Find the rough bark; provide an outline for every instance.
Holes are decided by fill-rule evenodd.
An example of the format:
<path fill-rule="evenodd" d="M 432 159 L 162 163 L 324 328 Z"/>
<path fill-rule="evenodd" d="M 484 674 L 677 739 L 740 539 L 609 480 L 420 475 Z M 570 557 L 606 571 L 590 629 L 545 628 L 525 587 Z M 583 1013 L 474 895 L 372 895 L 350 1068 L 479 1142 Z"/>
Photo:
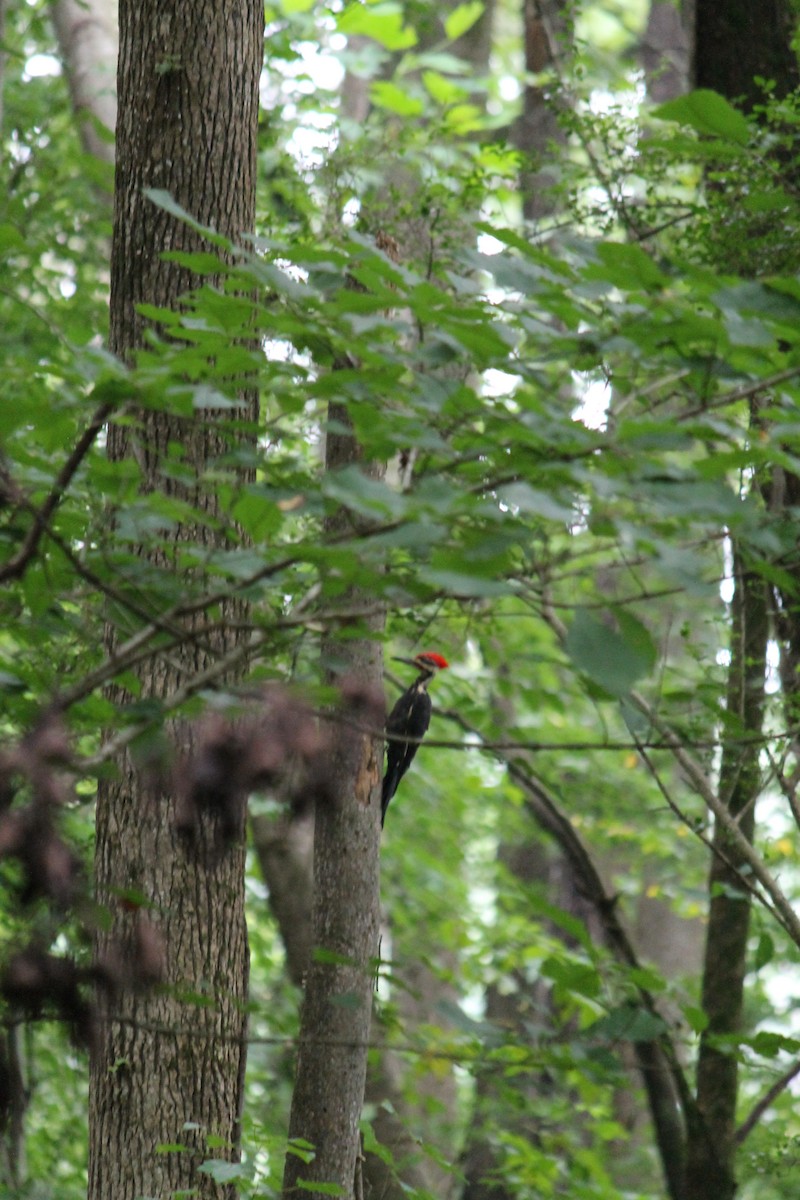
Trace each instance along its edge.
<path fill-rule="evenodd" d="M 263 878 L 267 886 L 270 909 L 279 929 L 286 955 L 287 972 L 292 983 L 299 988 L 303 987 L 312 958 L 313 942 L 313 862 L 314 824 L 313 813 L 297 817 L 254 817 L 251 822 L 254 846 Z"/>
<path fill-rule="evenodd" d="M 290 978 L 296 986 L 302 987 L 310 964 L 313 940 L 312 920 L 313 896 L 313 821 L 306 817 L 291 819 L 259 817 L 252 821 L 254 843 L 259 862 L 269 893 L 269 903 L 284 944 Z M 429 1165 L 424 1159 L 418 1140 L 409 1131 L 403 1087 L 403 1065 L 396 1054 L 384 1049 L 369 1056 L 364 1102 L 375 1110 L 372 1123 L 377 1140 L 391 1152 L 391 1164 L 371 1152 L 365 1155 L 363 1166 L 364 1194 L 383 1200 L 404 1200 L 410 1188 L 434 1192 Z M 370 1039 L 373 1044 L 383 1040 L 383 1032 L 373 1012 Z"/>
<path fill-rule="evenodd" d="M 791 43 L 797 20 L 791 0 L 764 0 L 756 5 L 744 0 L 729 0 L 723 5 L 710 0 L 696 0 L 693 69 L 694 86 L 701 88 L 710 88 L 732 100 L 742 100 L 748 110 L 763 100 L 763 91 L 756 78 L 775 81 L 780 96 L 800 85 L 797 56 Z"/>
<path fill-rule="evenodd" d="M 553 212 L 552 188 L 558 173 L 557 157 L 551 153 L 552 145 L 566 141 L 557 117 L 557 103 L 564 103 L 564 99 L 556 100 L 556 86 L 547 87 L 529 80 L 553 66 L 569 33 L 565 0 L 525 0 L 523 8 L 523 39 L 526 81 L 523 92 L 522 110 L 513 127 L 513 142 L 526 158 L 520 181 L 524 219 L 536 222 Z"/>
<path fill-rule="evenodd" d="M 242 840 L 219 854 L 212 817 L 203 818 L 191 847 L 175 833 L 175 796 L 142 781 L 126 758 L 115 779 L 99 787 L 97 810 L 96 875 L 98 900 L 108 909 L 110 925 L 98 938 L 98 953 L 108 953 L 110 945 L 132 943 L 138 916 L 126 910 L 119 897 L 133 890 L 145 896 L 149 916 L 163 941 L 168 986 L 155 992 L 124 995 L 102 1025 L 91 1068 L 89 1200 L 135 1200 L 195 1188 L 200 1196 L 227 1195 L 196 1168 L 207 1157 L 236 1157 L 243 1077 L 247 963 Z M 165 188 L 199 221 L 235 238 L 254 224 L 258 89 L 263 43 L 263 8 L 256 0 L 233 0 L 224 6 L 207 0 L 121 0 L 118 84 L 117 161 L 111 291 L 111 348 L 120 358 L 130 359 L 142 343 L 145 321 L 135 308 L 141 301 L 172 308 L 194 280 L 188 271 L 161 260 L 163 250 L 202 248 L 201 238 L 146 199 L 145 188 Z M 190 499 L 197 506 L 213 513 L 217 499 L 195 483 L 180 484 L 161 470 L 169 442 L 180 441 L 195 473 L 223 442 L 211 419 L 200 426 L 153 411 L 139 415 L 137 429 L 114 425 L 109 432 L 109 452 L 115 459 L 136 452 L 146 487 Z M 142 695 L 163 696 L 230 646 L 239 634 L 227 630 L 215 641 L 188 648 L 140 670 Z M 190 731 L 178 726 L 171 731 L 182 753 L 191 752 Z M 161 1143 L 185 1144 L 186 1152 L 158 1153 Z M 223 1149 L 207 1150 L 207 1135 L 221 1137 Z M 256 399 L 242 397 L 249 415 L 255 416 Z M 199 530 L 182 529 L 182 537 L 201 537 Z M 180 997 L 202 993 L 202 1005 Z"/>
<path fill-rule="evenodd" d="M 689 1126 L 687 1197 L 692 1200 L 713 1196 L 715 1200 L 728 1200 L 735 1195 L 735 1116 L 738 1088 L 738 1072 L 735 1056 L 722 1053 L 713 1044 L 714 1035 L 740 1032 L 751 900 L 742 885 L 740 869 L 748 866 L 716 820 L 710 879 L 711 891 L 701 998 L 710 1025 L 701 1041 L 696 1093 L 700 1119 Z M 784 95 L 799 85 L 798 64 L 791 40 L 797 17 L 787 0 L 773 0 L 753 8 L 739 1 L 717 6 L 712 0 L 695 0 L 693 86 L 711 88 L 750 109 L 764 98 L 756 77 L 775 81 L 777 94 Z M 732 605 L 731 658 L 727 704 L 730 724 L 720 772 L 720 794 L 745 837 L 751 841 L 755 831 L 755 804 L 759 789 L 758 746 L 737 746 L 737 735 L 758 735 L 763 727 L 768 629 L 766 591 L 762 578 L 749 572 L 739 547 L 734 547 L 735 589 Z M 758 424 L 758 412 L 754 410 L 752 422 Z"/>
<path fill-rule="evenodd" d="M 113 136 L 117 114 L 115 77 L 118 43 L 116 4 L 111 0 L 52 0 L 51 15 L 66 76 L 83 146 L 88 153 L 110 164 L 114 162 Z"/>
<path fill-rule="evenodd" d="M 697 1136 L 690 1136 L 687 1171 L 687 1200 L 699 1200 L 713 1195 L 714 1200 L 727 1200 L 735 1194 L 734 1164 L 738 1065 L 736 1056 L 715 1045 L 714 1038 L 740 1033 L 752 896 L 742 887 L 741 874 L 746 863 L 717 822 L 709 882 L 710 900 L 703 971 L 702 1003 L 709 1025 L 701 1039 L 697 1075 L 697 1100 L 703 1127 Z M 768 630 L 766 587 L 762 577 L 747 571 L 739 553 L 734 552 L 735 584 L 731 616 L 731 657 L 727 706 L 728 736 L 723 748 L 719 791 L 748 840 L 754 835 L 756 801 L 761 787 L 758 743 L 741 744 L 741 736 L 757 738 L 763 728 Z"/>
<path fill-rule="evenodd" d="M 314 1183 L 338 1185 L 347 1197 L 355 1193 L 360 1146 L 359 1125 L 364 1097 L 379 921 L 380 790 L 383 741 L 344 723 L 336 739 L 330 765 L 328 797 L 316 806 L 314 850 L 313 947 L 302 1007 L 296 1075 L 289 1125 L 289 1139 L 303 1139 L 314 1147 L 314 1159 L 307 1164 L 289 1148 L 284 1169 L 283 1194 L 290 1197 L 300 1185 L 315 1196 Z M 382 650 L 379 642 L 365 636 L 346 641 L 325 638 L 321 657 L 330 683 L 344 684 L 349 695 L 370 714 L 364 723 L 374 725 L 377 697 L 382 709 Z M 325 467 L 329 472 L 362 461 L 358 444 L 349 431 L 348 413 L 342 405 L 330 405 Z M 353 515 L 342 508 L 325 521 L 325 536 L 333 536 L 353 523 Z M 378 469 L 362 464 L 362 468 L 376 475 Z"/>
<path fill-rule="evenodd" d="M 22 1037 L 23 1031 L 21 1026 L 17 1023 L 0 1026 L 0 1076 L 2 1083 L 0 1098 L 0 1181 L 12 1196 L 21 1190 L 26 1173 L 25 1166 L 25 1114 L 30 1098 L 23 1071 Z"/>

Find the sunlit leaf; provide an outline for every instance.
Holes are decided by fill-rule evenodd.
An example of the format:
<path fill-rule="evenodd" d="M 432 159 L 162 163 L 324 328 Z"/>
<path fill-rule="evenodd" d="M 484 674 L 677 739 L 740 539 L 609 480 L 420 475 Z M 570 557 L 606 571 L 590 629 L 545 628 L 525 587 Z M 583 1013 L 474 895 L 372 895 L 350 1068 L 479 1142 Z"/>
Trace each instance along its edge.
<path fill-rule="evenodd" d="M 653 115 L 663 120 L 672 121 L 690 126 L 700 133 L 721 138 L 742 146 L 746 145 L 751 135 L 750 126 L 746 118 L 723 97 L 716 92 L 708 89 L 699 89 L 667 102 L 653 109 Z"/>
<path fill-rule="evenodd" d="M 341 33 L 370 37 L 388 50 L 395 52 L 408 49 L 417 43 L 417 36 L 413 28 L 405 24 L 404 8 L 399 4 L 388 2 L 373 4 L 352 3 L 348 6 L 338 18 L 337 27 Z"/>
<path fill-rule="evenodd" d="M 446 36 L 451 40 L 456 40 L 469 30 L 483 14 L 485 6 L 480 0 L 469 0 L 469 2 L 460 4 L 448 14 L 444 21 Z"/>

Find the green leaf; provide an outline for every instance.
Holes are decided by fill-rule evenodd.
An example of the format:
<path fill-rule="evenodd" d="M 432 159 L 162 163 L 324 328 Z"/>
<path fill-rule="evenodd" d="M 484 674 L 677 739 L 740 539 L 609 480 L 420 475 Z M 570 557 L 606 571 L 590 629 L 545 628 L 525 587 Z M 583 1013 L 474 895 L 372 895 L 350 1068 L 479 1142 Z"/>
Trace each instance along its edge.
<path fill-rule="evenodd" d="M 315 1149 L 314 1144 L 301 1137 L 296 1137 L 288 1140 L 286 1147 L 287 1154 L 291 1154 L 299 1158 L 305 1163 L 309 1163 L 313 1161 L 315 1157 Z"/>
<path fill-rule="evenodd" d="M 144 195 L 155 205 L 172 216 L 182 221 L 197 232 L 202 234 L 208 241 L 227 250 L 231 248 L 230 240 L 211 228 L 201 224 L 185 209 L 174 200 L 169 192 L 163 189 L 145 188 Z"/>
<path fill-rule="evenodd" d="M 233 1163 L 226 1160 L 212 1159 L 204 1162 L 198 1167 L 199 1171 L 210 1176 L 218 1184 L 228 1184 L 238 1181 L 245 1181 L 251 1179 L 253 1174 L 252 1168 L 248 1167 L 241 1163 Z"/>
<path fill-rule="evenodd" d="M 417 36 L 413 28 L 404 25 L 404 8 L 399 3 L 387 3 L 369 4 L 355 3 L 346 8 L 339 18 L 337 24 L 339 32 L 349 35 L 359 35 L 371 38 L 390 51 L 399 51 L 408 49 L 417 43 Z"/>
<path fill-rule="evenodd" d="M 624 243 L 606 242 L 599 245 L 596 252 L 600 262 L 589 265 L 584 272 L 585 278 L 606 280 L 616 286 L 626 290 L 661 290 L 669 284 L 669 280 L 655 264 L 650 256 L 639 245 Z"/>
<path fill-rule="evenodd" d="M 747 119 L 722 96 L 710 89 L 698 89 L 686 95 L 667 102 L 654 110 L 653 115 L 660 119 L 690 126 L 700 133 L 720 138 L 744 147 L 750 139 L 751 127 Z"/>
<path fill-rule="evenodd" d="M 230 269 L 229 265 L 217 256 L 207 252 L 167 251 L 162 256 L 164 260 L 174 262 L 199 275 L 219 275 L 227 273 Z"/>
<path fill-rule="evenodd" d="M 568 991 L 593 999 L 601 993 L 601 982 L 597 969 L 591 965 L 550 956 L 541 964 L 541 974 Z"/>
<path fill-rule="evenodd" d="M 424 85 L 434 100 L 439 104 L 448 105 L 464 99 L 467 94 L 462 86 L 438 72 L 431 70 L 425 70 L 422 75 Z"/>
<path fill-rule="evenodd" d="M 375 519 L 382 520 L 401 516 L 406 506 L 406 501 L 402 494 L 394 490 L 381 480 L 377 480 L 369 476 L 357 466 L 349 466 L 337 471 L 328 473 L 323 482 L 323 494 L 355 512 Z"/>
<path fill-rule="evenodd" d="M 420 570 L 420 578 L 438 589 L 460 597 L 484 597 L 508 595 L 513 589 L 510 583 L 465 571 L 427 567 Z"/>
<path fill-rule="evenodd" d="M 663 1034 L 667 1027 L 662 1019 L 645 1008 L 628 1002 L 618 1007 L 583 1031 L 583 1036 L 590 1039 L 612 1042 L 624 1041 L 635 1042 L 646 1042 L 655 1040 Z"/>
<path fill-rule="evenodd" d="M 412 96 L 408 91 L 389 81 L 379 81 L 372 84 L 370 90 L 371 99 L 375 105 L 402 116 L 416 116 L 422 114 L 424 107 L 422 100 Z"/>
<path fill-rule="evenodd" d="M 759 939 L 754 958 L 754 969 L 757 971 L 770 962 L 774 956 L 775 946 L 773 939 L 767 932 L 762 932 Z"/>
<path fill-rule="evenodd" d="M 800 1041 L 771 1031 L 760 1031 L 751 1037 L 737 1039 L 738 1044 L 750 1047 L 756 1053 L 764 1057 L 773 1058 L 782 1052 L 787 1052 L 795 1056 L 800 1048 Z"/>
<path fill-rule="evenodd" d="M 314 947 L 312 954 L 313 961 L 319 963 L 338 966 L 352 967 L 356 964 L 353 958 L 323 947 Z"/>
<path fill-rule="evenodd" d="M 584 609 L 579 609 L 568 632 L 565 644 L 566 651 L 578 670 L 612 696 L 620 697 L 628 693 L 635 682 L 647 674 L 654 665 L 656 654 L 651 638 L 640 622 L 629 614 L 616 613 L 619 633 L 609 625 L 597 620 Z"/>
<path fill-rule="evenodd" d="M 445 18 L 444 25 L 447 38 L 452 41 L 458 39 L 478 21 L 484 11 L 485 5 L 479 0 L 468 0 L 468 2 L 459 5 Z"/>
<path fill-rule="evenodd" d="M 642 675 L 648 675 L 655 667 L 658 655 L 656 646 L 646 626 L 628 609 L 619 607 L 613 611 L 621 634 L 629 648 L 633 650 L 640 662 Z"/>
<path fill-rule="evenodd" d="M 702 1008 L 691 1005 L 685 1005 L 682 1010 L 684 1016 L 692 1031 L 697 1034 L 703 1033 L 708 1027 L 709 1023 L 709 1019 L 706 1013 Z"/>

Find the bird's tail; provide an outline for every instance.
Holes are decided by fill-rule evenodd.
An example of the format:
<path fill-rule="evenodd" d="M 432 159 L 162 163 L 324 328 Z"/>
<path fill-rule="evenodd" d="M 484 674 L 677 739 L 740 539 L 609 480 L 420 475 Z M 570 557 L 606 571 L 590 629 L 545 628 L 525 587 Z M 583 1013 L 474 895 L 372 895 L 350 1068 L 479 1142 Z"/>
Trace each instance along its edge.
<path fill-rule="evenodd" d="M 398 768 L 392 770 L 388 770 L 383 779 L 382 790 L 381 827 L 383 828 L 386 813 L 388 806 L 398 787 L 402 773 Z"/>

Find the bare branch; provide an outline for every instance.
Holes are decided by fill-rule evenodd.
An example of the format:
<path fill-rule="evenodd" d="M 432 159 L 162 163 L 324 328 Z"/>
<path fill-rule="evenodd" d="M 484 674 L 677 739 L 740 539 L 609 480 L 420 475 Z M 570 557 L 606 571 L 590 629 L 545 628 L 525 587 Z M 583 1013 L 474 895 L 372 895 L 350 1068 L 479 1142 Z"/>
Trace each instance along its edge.
<path fill-rule="evenodd" d="M 764 1095 L 756 1102 L 751 1111 L 736 1131 L 735 1140 L 738 1146 L 742 1145 L 767 1110 L 800 1072 L 800 1060 L 797 1060 L 774 1082 Z"/>
<path fill-rule="evenodd" d="M 105 403 L 97 408 L 90 422 L 78 439 L 66 461 L 59 472 L 49 493 L 42 505 L 33 510 L 33 522 L 17 553 L 0 568 L 0 583 L 21 577 L 35 553 L 51 517 L 63 498 L 82 461 L 88 453 L 113 409 L 113 404 Z"/>

